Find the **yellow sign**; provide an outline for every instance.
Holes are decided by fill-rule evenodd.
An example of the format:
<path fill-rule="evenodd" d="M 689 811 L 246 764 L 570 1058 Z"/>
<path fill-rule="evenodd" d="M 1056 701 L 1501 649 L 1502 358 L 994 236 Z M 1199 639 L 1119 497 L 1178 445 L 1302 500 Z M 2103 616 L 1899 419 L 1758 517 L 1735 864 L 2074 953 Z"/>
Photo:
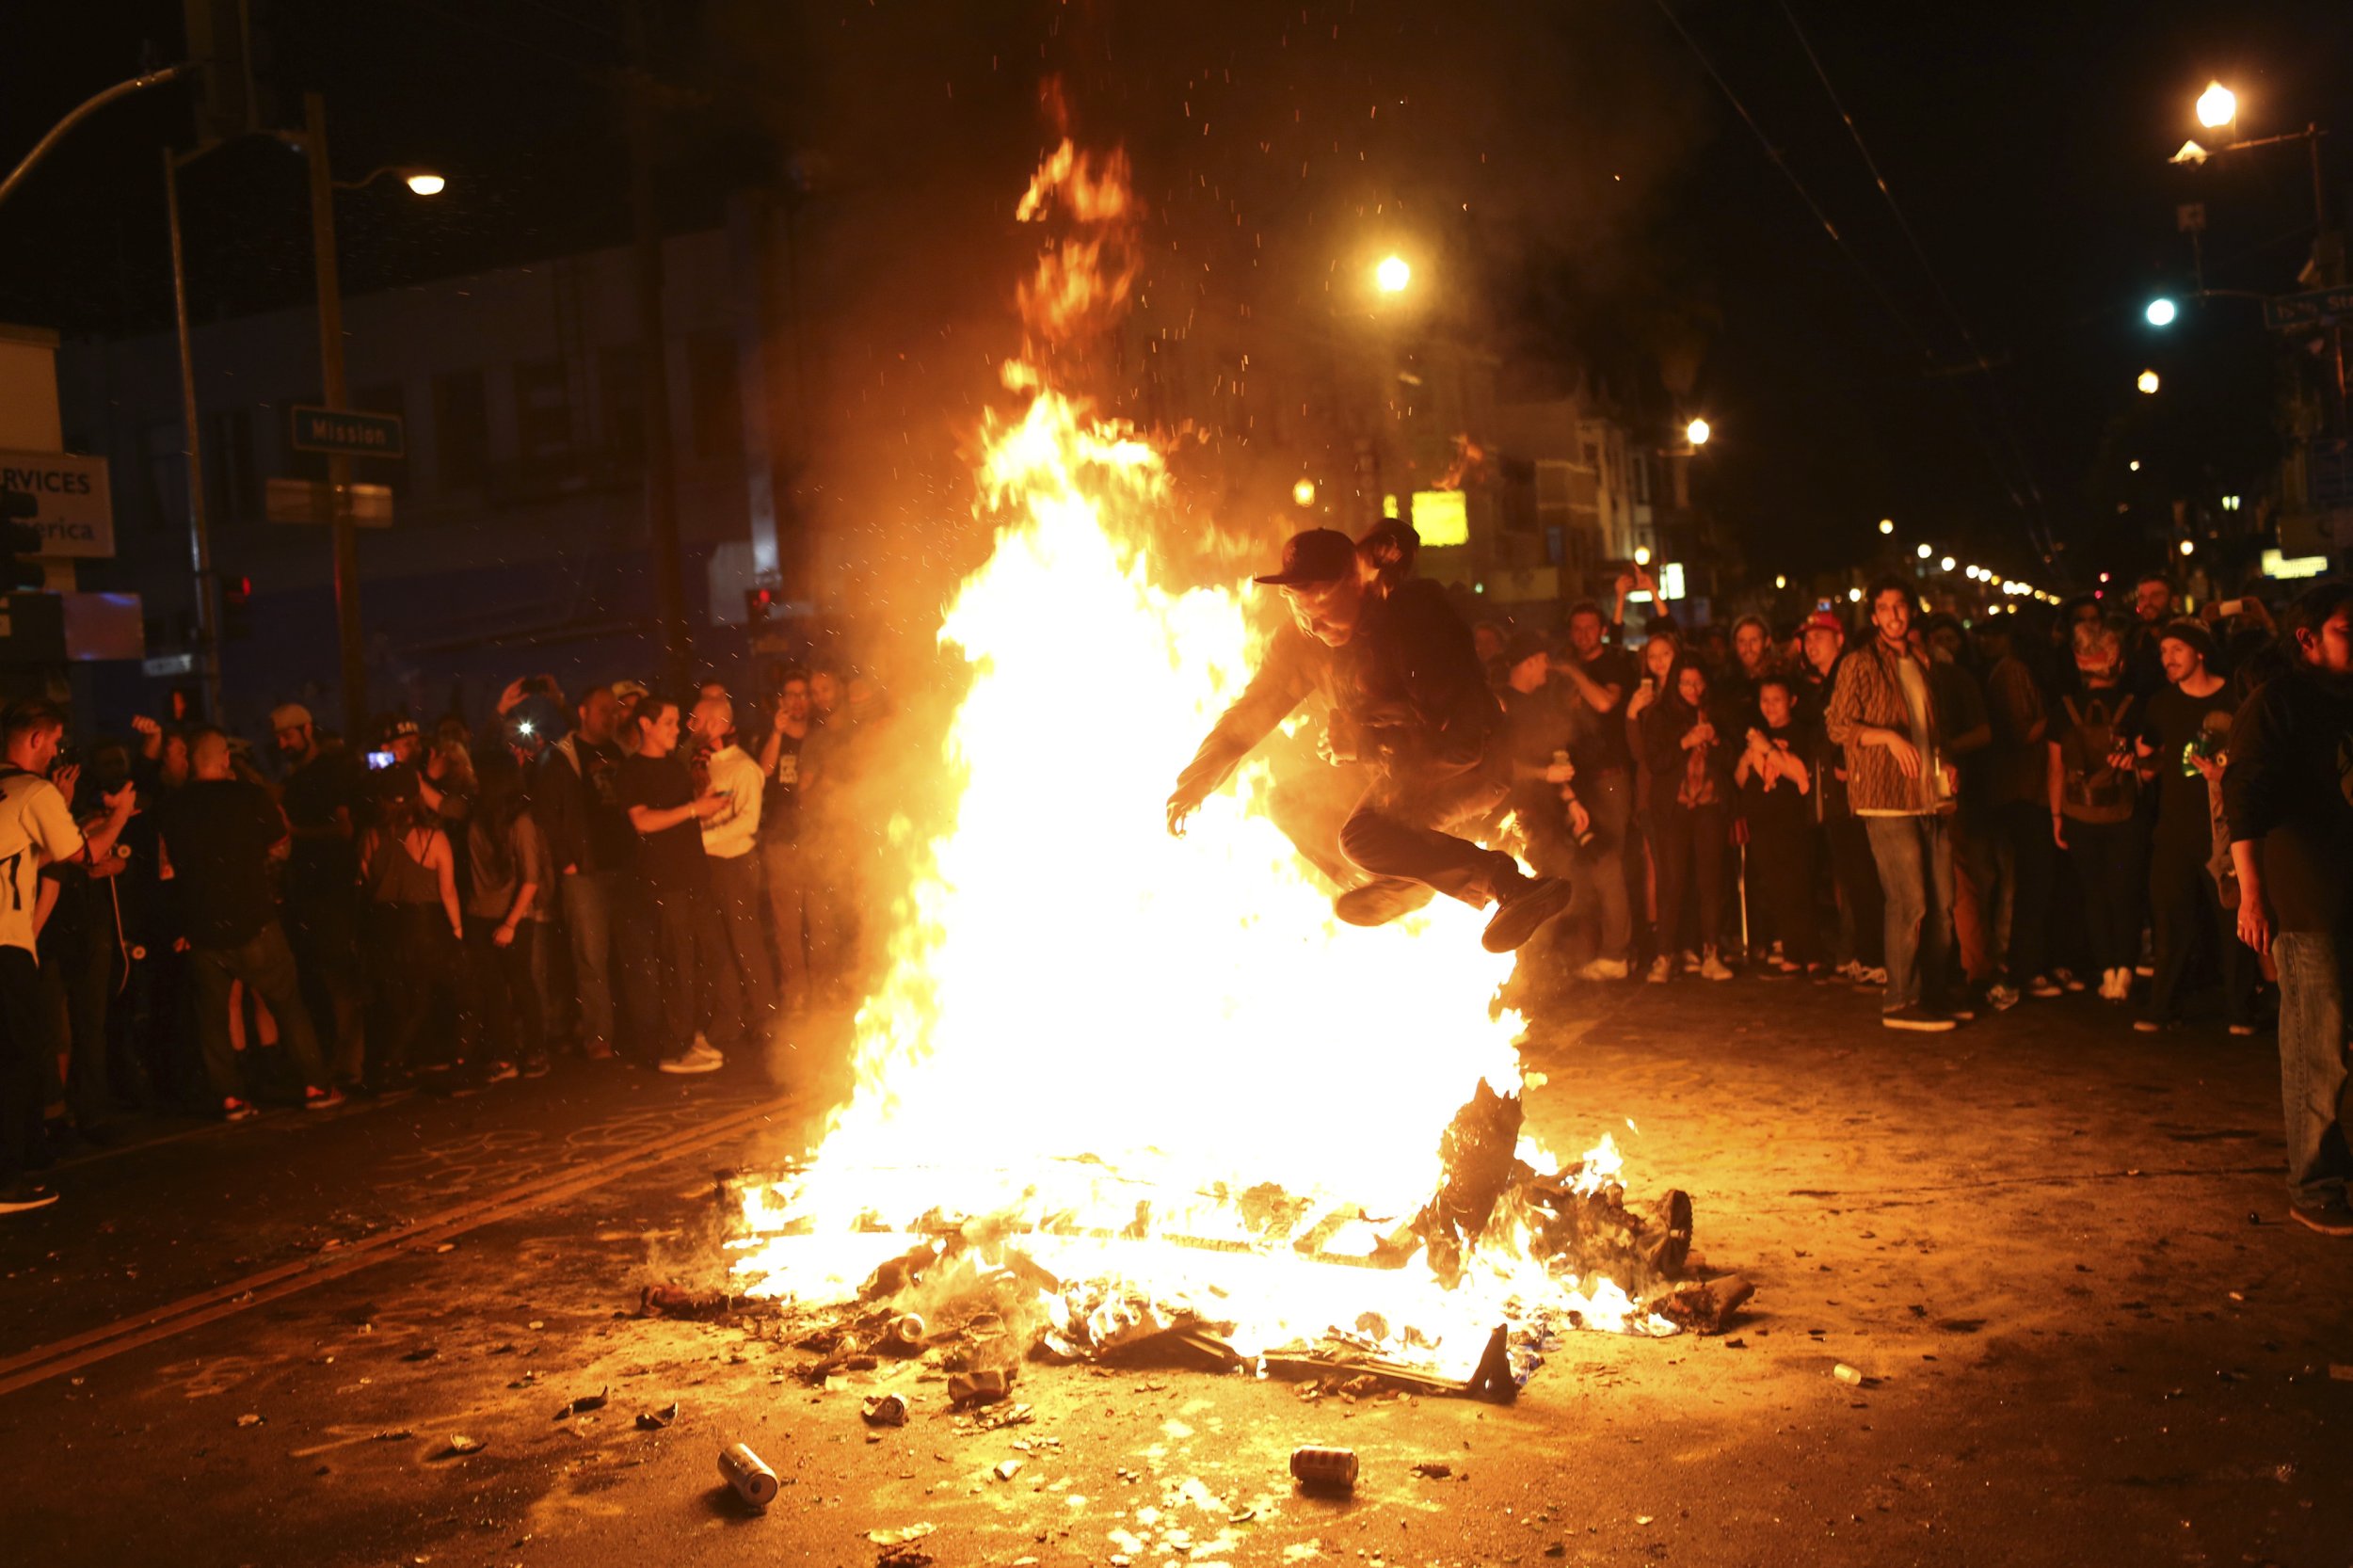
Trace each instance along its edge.
<path fill-rule="evenodd" d="M 1423 490 L 1414 492 L 1412 498 L 1412 520 L 1415 530 L 1423 545 L 1433 547 L 1465 545 L 1468 539 L 1466 493 L 1460 490 Z"/>

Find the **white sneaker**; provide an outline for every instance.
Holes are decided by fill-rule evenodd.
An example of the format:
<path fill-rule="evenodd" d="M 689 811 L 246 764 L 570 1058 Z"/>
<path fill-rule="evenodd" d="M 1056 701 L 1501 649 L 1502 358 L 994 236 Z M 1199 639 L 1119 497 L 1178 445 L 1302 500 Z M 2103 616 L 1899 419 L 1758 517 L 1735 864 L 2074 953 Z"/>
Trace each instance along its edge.
<path fill-rule="evenodd" d="M 1647 984 L 1661 984 L 1668 983 L 1673 970 L 1673 961 L 1669 956 L 1662 954 L 1655 959 L 1648 971 Z"/>
<path fill-rule="evenodd" d="M 721 1054 L 704 1046 L 691 1048 L 678 1057 L 662 1060 L 657 1068 L 664 1073 L 682 1075 L 706 1073 L 719 1070 L 725 1064 Z"/>
<path fill-rule="evenodd" d="M 1590 982 L 1625 980 L 1629 972 L 1626 960 L 1597 957 L 1588 962 L 1577 971 L 1578 978 Z"/>
<path fill-rule="evenodd" d="M 1705 953 L 1698 972 L 1705 978 L 1711 981 L 1731 981 L 1734 977 L 1734 971 L 1724 964 L 1714 949 L 1709 949 Z"/>
<path fill-rule="evenodd" d="M 718 1054 L 711 1045 L 703 1032 L 697 1030 L 693 1038 L 690 1048 L 694 1052 L 708 1054 Z"/>

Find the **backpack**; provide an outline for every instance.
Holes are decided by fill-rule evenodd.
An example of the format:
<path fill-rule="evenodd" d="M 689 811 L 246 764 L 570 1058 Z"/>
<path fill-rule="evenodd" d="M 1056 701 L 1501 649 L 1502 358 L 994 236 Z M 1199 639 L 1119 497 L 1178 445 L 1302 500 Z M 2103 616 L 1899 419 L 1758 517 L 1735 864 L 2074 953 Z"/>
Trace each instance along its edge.
<path fill-rule="evenodd" d="M 2081 707 L 2073 695 L 2061 698 L 2073 725 L 2061 744 L 2063 770 L 2063 809 L 2068 818 L 2096 824 L 2115 824 L 2132 819 L 2137 803 L 2138 778 L 2136 769 L 2116 770 L 2107 760 L 2125 736 L 2124 724 L 2133 700 L 2130 695 L 2119 695 L 2112 710 L 2105 699 L 2089 696 Z"/>

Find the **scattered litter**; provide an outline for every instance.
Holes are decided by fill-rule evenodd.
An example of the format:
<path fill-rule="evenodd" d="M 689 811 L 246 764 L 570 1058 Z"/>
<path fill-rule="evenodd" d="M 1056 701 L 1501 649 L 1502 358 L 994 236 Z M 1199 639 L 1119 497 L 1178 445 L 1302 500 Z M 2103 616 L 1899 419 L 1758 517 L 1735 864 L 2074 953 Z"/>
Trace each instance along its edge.
<path fill-rule="evenodd" d="M 1308 1446 L 1295 1448 L 1290 1458 L 1290 1473 L 1304 1489 L 1314 1492 L 1353 1493 L 1358 1471 L 1358 1458 L 1352 1449 Z"/>
<path fill-rule="evenodd" d="M 258 1426 L 264 1423 L 264 1417 L 255 1412 L 240 1415 L 236 1419 L 236 1424 L 241 1428 L 247 1428 Z"/>
<path fill-rule="evenodd" d="M 989 1403 L 1005 1399 L 1013 1380 L 1013 1372 L 1002 1369 L 986 1369 L 951 1374 L 947 1386 L 952 1404 L 959 1406 Z"/>
<path fill-rule="evenodd" d="M 545 1325 L 544 1320 L 533 1320 L 526 1324 L 529 1329 L 536 1331 L 544 1329 Z"/>
<path fill-rule="evenodd" d="M 455 1251 L 456 1246 L 456 1242 L 442 1242 L 435 1248 L 436 1254 L 445 1254 Z"/>
<path fill-rule="evenodd" d="M 1840 1362 L 1833 1367 L 1833 1375 L 1839 1382 L 1853 1386 L 1860 1386 L 1865 1381 L 1864 1375 L 1858 1369 Z"/>
<path fill-rule="evenodd" d="M 738 1443 L 722 1449 L 717 1457 L 720 1473 L 736 1494 L 750 1507 L 764 1510 L 776 1496 L 780 1489 L 778 1480 L 774 1471 L 744 1444 Z"/>
<path fill-rule="evenodd" d="M 648 1285 L 641 1291 L 638 1317 L 686 1320 L 706 1320 L 732 1316 L 739 1299 L 730 1293 L 711 1291 L 697 1292 L 668 1285 Z"/>
<path fill-rule="evenodd" d="M 1008 1459 L 994 1466 L 994 1473 L 1000 1481 L 1010 1481 L 1017 1475 L 1023 1466 L 1023 1462 L 1016 1459 Z"/>
<path fill-rule="evenodd" d="M 487 1446 L 485 1442 L 461 1433 L 452 1433 L 448 1439 L 443 1456 L 462 1456 L 478 1452 Z"/>
<path fill-rule="evenodd" d="M 634 1419 L 636 1429 L 642 1431 L 658 1431 L 666 1429 L 674 1423 L 680 1415 L 680 1404 L 676 1401 L 659 1410 L 638 1413 Z"/>
<path fill-rule="evenodd" d="M 389 1429 L 371 1433 L 371 1440 L 380 1442 L 404 1441 L 413 1438 L 414 1434 L 410 1429 Z"/>
<path fill-rule="evenodd" d="M 1654 1515 L 1637 1515 L 1635 1521 L 1638 1526 L 1647 1526 L 1654 1522 Z"/>
<path fill-rule="evenodd" d="M 552 1420 L 560 1422 L 578 1415 L 602 1409 L 608 1401 L 609 1388 L 607 1384 L 596 1394 L 577 1397 L 557 1411 Z"/>
<path fill-rule="evenodd" d="M 1415 1464 L 1412 1471 L 1415 1475 L 1433 1480 L 1445 1480 L 1452 1475 L 1451 1465 L 1444 1462 L 1425 1461 Z"/>
<path fill-rule="evenodd" d="M 972 1418 L 970 1430 L 974 1432 L 997 1431 L 1016 1426 L 1029 1424 L 1034 1420 L 1033 1408 L 1027 1402 L 995 1406 Z"/>
<path fill-rule="evenodd" d="M 409 1363 L 419 1363 L 435 1358 L 438 1354 L 438 1347 L 431 1345 L 424 1345 L 412 1350 L 403 1354 L 400 1360 Z"/>
<path fill-rule="evenodd" d="M 920 1522 L 894 1530 L 869 1530 L 866 1537 L 872 1544 L 886 1547 L 905 1544 L 923 1539 L 936 1532 L 936 1525 L 929 1522 Z"/>
<path fill-rule="evenodd" d="M 877 1568 L 930 1568 L 936 1559 L 914 1544 L 903 1544 L 884 1549 L 877 1557 Z"/>
<path fill-rule="evenodd" d="M 863 1403 L 863 1417 L 868 1424 L 879 1427 L 903 1427 L 908 1419 L 908 1405 L 904 1397 L 894 1392 L 867 1398 Z"/>

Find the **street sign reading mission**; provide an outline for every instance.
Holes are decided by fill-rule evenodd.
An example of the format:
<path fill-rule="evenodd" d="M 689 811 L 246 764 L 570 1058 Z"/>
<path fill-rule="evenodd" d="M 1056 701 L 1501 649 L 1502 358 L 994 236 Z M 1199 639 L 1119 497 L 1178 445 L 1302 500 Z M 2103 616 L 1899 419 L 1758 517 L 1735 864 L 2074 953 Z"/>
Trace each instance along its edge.
<path fill-rule="evenodd" d="M 332 410 L 298 405 L 292 408 L 292 444 L 296 450 L 334 455 L 396 458 L 405 456 L 405 423 L 400 416 Z"/>

